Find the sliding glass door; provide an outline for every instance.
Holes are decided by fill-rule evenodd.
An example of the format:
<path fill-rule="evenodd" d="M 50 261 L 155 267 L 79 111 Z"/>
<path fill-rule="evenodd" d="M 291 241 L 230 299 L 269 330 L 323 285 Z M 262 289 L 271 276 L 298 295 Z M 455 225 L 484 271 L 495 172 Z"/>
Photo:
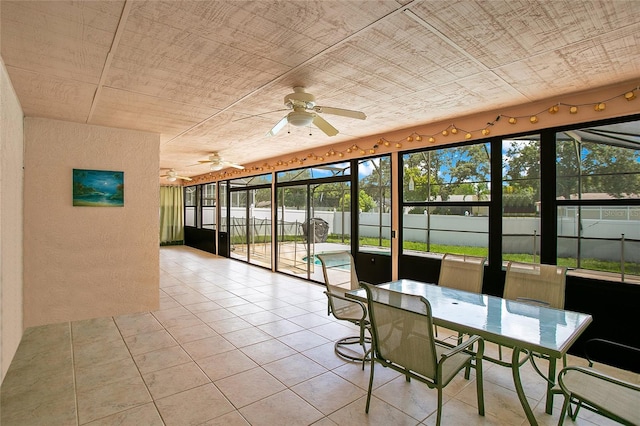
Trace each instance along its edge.
<path fill-rule="evenodd" d="M 323 282 L 321 264 L 316 255 L 324 252 L 351 251 L 351 187 L 349 177 L 345 172 L 349 168 L 343 164 L 320 170 L 311 169 L 293 172 L 289 175 L 280 175 L 277 190 L 277 259 L 276 267 L 278 271 L 314 281 Z M 306 178 L 304 182 L 296 182 L 297 178 Z M 285 182 L 290 176 L 293 182 Z"/>

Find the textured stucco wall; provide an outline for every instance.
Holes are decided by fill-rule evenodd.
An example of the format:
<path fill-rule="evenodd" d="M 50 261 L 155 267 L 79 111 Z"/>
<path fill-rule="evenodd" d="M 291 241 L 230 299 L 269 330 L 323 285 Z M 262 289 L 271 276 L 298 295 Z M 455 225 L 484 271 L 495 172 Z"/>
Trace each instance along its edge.
<path fill-rule="evenodd" d="M 24 327 L 71 320 L 75 320 L 157 309 L 159 301 L 159 184 L 158 179 L 160 138 L 157 134 L 87 125 L 40 118 L 26 118 L 24 126 L 25 136 L 24 257 Z M 72 169 L 124 171 L 124 207 L 72 207 Z"/>
<path fill-rule="evenodd" d="M 22 301 L 23 269 L 22 239 L 23 235 L 23 169 L 23 115 L 21 107 L 10 81 L 3 62 L 0 57 L 0 373 L 0 383 L 4 377 L 22 337 L 23 325 L 23 305 Z"/>

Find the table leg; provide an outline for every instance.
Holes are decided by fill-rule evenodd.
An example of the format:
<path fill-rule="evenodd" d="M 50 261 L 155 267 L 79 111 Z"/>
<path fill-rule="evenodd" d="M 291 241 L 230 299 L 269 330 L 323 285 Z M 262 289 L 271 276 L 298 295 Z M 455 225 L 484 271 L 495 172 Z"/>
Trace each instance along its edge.
<path fill-rule="evenodd" d="M 552 414 L 554 393 L 552 391 L 555 385 L 556 381 L 556 364 L 557 358 L 549 357 L 548 375 L 546 399 L 546 410 L 545 410 L 547 414 Z"/>
<path fill-rule="evenodd" d="M 512 372 L 514 381 L 514 385 L 518 396 L 528 421 L 530 425 L 534 426 L 538 425 L 537 421 L 527 400 L 522 385 L 519 368 L 520 368 L 520 362 L 519 364 L 521 349 L 517 347 L 514 347 L 512 357 Z"/>

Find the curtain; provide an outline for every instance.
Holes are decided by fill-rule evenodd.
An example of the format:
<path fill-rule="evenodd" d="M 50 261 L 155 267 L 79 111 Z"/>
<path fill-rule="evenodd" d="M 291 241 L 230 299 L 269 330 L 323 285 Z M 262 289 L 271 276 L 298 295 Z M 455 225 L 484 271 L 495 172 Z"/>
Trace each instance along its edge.
<path fill-rule="evenodd" d="M 184 241 L 184 217 L 183 194 L 183 188 L 178 186 L 160 186 L 160 244 L 176 243 Z"/>

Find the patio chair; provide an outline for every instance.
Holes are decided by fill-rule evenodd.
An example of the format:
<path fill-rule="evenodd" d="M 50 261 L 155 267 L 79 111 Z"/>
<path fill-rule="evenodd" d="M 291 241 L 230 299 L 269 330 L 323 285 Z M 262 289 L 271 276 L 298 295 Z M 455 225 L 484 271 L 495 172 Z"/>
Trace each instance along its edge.
<path fill-rule="evenodd" d="M 481 257 L 462 255 L 447 253 L 442 258 L 438 283 L 439 286 L 461 290 L 476 293 L 481 293 L 483 284 L 484 268 L 486 257 Z M 460 343 L 462 338 L 462 334 L 458 333 L 458 343 Z M 435 330 L 436 338 L 438 335 L 438 330 L 436 325 Z"/>
<path fill-rule="evenodd" d="M 441 286 L 476 293 L 481 293 L 482 289 L 484 270 L 484 266 L 486 261 L 486 257 L 481 257 L 452 254 L 448 253 L 443 256 L 441 264 L 438 285 Z"/>
<path fill-rule="evenodd" d="M 453 348 L 439 344 L 434 340 L 431 307 L 428 301 L 424 297 L 389 291 L 361 281 L 361 286 L 366 289 L 371 326 L 372 338 L 371 370 L 365 411 L 369 412 L 376 362 L 406 375 L 406 381 L 414 379 L 424 383 L 430 388 L 437 388 L 438 398 L 436 425 L 440 425 L 441 420 L 443 388 L 463 369 L 470 366 L 476 369 L 477 398 L 479 415 L 484 416 L 483 380 L 482 375 L 482 358 L 484 347 L 484 340 L 478 336 L 472 336 L 461 344 Z M 477 343 L 477 352 L 471 352 L 473 345 Z"/>
<path fill-rule="evenodd" d="M 321 263 L 326 287 L 325 294 L 328 300 L 328 315 L 332 315 L 337 319 L 351 322 L 360 328 L 359 336 L 350 336 L 339 339 L 334 346 L 336 353 L 342 357 L 352 361 L 362 361 L 364 369 L 364 363 L 367 359 L 368 350 L 366 344 L 372 340 L 364 334 L 369 325 L 367 310 L 364 304 L 358 301 L 346 298 L 344 293 L 350 290 L 360 288 L 353 259 L 349 252 L 343 252 L 317 254 L 317 256 Z M 362 346 L 362 353 L 358 353 L 348 348 L 356 344 Z"/>
<path fill-rule="evenodd" d="M 507 266 L 503 299 L 513 300 L 560 309 L 564 309 L 565 299 L 565 289 L 566 267 L 552 265 L 509 262 Z"/>
<path fill-rule="evenodd" d="M 559 426 L 563 425 L 566 414 L 575 421 L 581 407 L 626 425 L 640 425 L 640 385 L 631 383 L 608 375 L 595 368 L 592 358 L 587 351 L 588 367 L 569 366 L 562 369 L 558 377 L 558 382 L 564 398 L 564 402 L 558 424 Z M 627 352 L 636 359 L 640 359 L 640 349 L 600 339 L 593 339 L 586 342 L 585 346 L 588 350 L 590 344 L 595 343 L 608 346 L 607 350 L 619 352 L 623 351 Z M 571 409 L 571 404 L 575 404 L 575 410 Z"/>
<path fill-rule="evenodd" d="M 507 266 L 503 296 L 504 299 L 517 301 L 539 306 L 549 307 L 559 309 L 564 309 L 565 299 L 566 267 L 546 264 L 538 264 L 515 262 L 509 262 Z M 502 347 L 499 345 L 499 359 L 502 360 Z M 566 365 L 566 355 L 563 359 L 563 365 Z"/>

